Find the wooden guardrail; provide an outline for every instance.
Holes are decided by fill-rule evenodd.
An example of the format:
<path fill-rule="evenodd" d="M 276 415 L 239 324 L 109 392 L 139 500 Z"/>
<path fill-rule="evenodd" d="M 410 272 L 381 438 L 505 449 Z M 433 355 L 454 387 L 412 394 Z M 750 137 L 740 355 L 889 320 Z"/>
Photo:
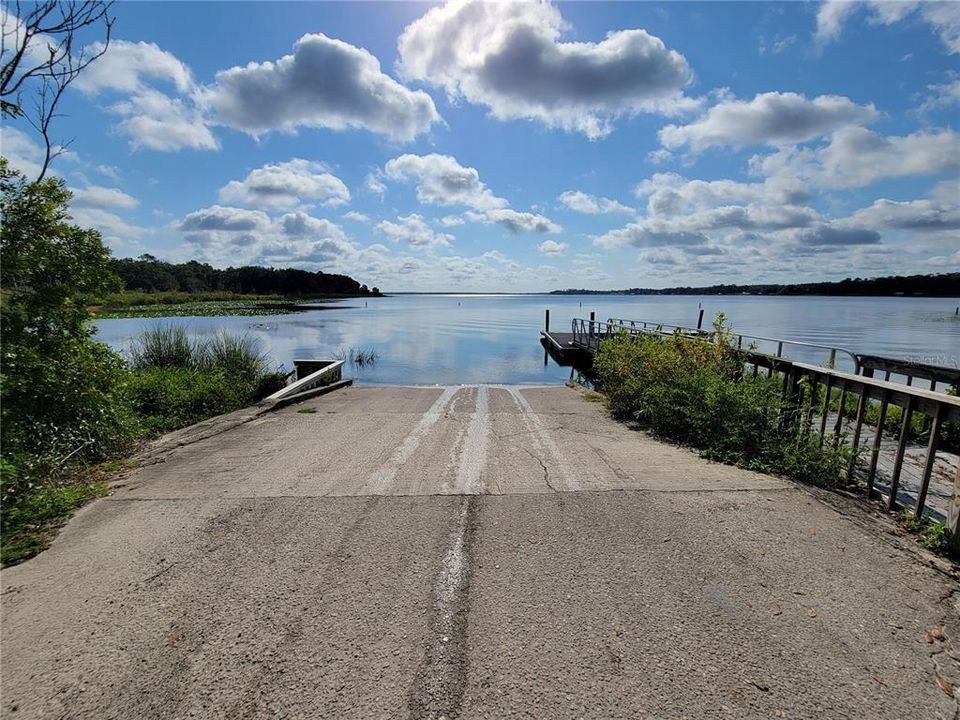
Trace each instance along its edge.
<path fill-rule="evenodd" d="M 936 390 L 938 385 L 960 387 L 960 368 L 953 368 L 901 359 L 896 359 L 870 355 L 858 355 L 862 375 L 869 377 L 874 377 L 876 373 L 885 372 L 885 380 L 890 380 L 892 375 L 904 376 L 907 385 L 913 385 L 916 379 L 925 380 L 930 383 L 930 390 Z"/>
<path fill-rule="evenodd" d="M 853 422 L 848 444 L 854 457 L 846 475 L 852 479 L 856 470 L 863 470 L 867 494 L 881 497 L 890 510 L 902 505 L 901 478 L 914 414 L 924 414 L 928 419 L 924 428 L 929 437 L 918 487 L 910 509 L 916 517 L 921 517 L 927 509 L 928 492 L 938 453 L 942 427 L 947 423 L 960 424 L 960 398 L 945 391 L 960 386 L 960 370 L 875 356 L 855 355 L 848 350 L 808 345 L 829 352 L 828 366 L 819 366 L 792 360 L 782 355 L 784 345 L 791 342 L 765 338 L 778 343 L 776 355 L 743 348 L 742 340 L 737 348 L 747 369 L 754 375 L 763 367 L 769 377 L 776 375 L 782 378 L 784 403 L 783 423 L 796 422 L 807 392 L 809 399 L 822 397 L 819 408 L 807 401 L 804 424 L 819 434 L 822 443 L 829 439 L 838 446 L 848 422 Z M 712 333 L 686 328 L 667 330 L 664 326 L 621 321 L 603 322 L 573 320 L 573 342 L 585 350 L 596 353 L 604 339 L 620 335 L 651 335 L 663 337 L 679 333 L 693 340 L 715 342 Z M 890 406 L 901 407 L 902 417 L 888 486 L 883 493 L 877 486 L 878 465 Z M 958 466 L 945 521 L 951 533 L 950 553 L 960 558 L 960 470 Z M 867 411 L 872 402 L 878 410 L 868 453 L 862 452 Z M 852 357 L 853 373 L 831 368 L 839 353 Z M 929 389 L 914 386 L 917 379 L 929 381 Z M 848 416 L 851 396 L 856 398 L 854 415 Z M 891 375 L 903 377 L 907 382 L 890 382 Z M 883 380 L 873 376 L 878 372 L 886 373 Z"/>
<path fill-rule="evenodd" d="M 888 509 L 897 508 L 900 479 L 913 415 L 920 412 L 930 418 L 929 437 L 919 486 L 912 511 L 917 518 L 923 515 L 944 422 L 960 423 L 960 397 L 806 364 L 784 361 L 776 370 L 784 375 L 784 395 L 793 399 L 791 404 L 798 407 L 802 400 L 801 378 L 808 378 L 811 393 L 816 394 L 819 387 L 825 388 L 821 410 L 820 436 L 825 439 L 834 391 L 839 393 L 837 414 L 833 421 L 833 434 L 837 439 L 844 425 L 848 395 L 857 397 L 850 447 L 855 453 L 859 452 L 868 403 L 875 400 L 880 404 L 870 451 L 865 482 L 868 494 L 874 494 L 877 467 L 888 409 L 892 405 L 902 408 L 901 426 L 886 501 Z M 960 471 L 959 469 L 946 521 L 952 533 L 953 550 L 960 554 Z"/>

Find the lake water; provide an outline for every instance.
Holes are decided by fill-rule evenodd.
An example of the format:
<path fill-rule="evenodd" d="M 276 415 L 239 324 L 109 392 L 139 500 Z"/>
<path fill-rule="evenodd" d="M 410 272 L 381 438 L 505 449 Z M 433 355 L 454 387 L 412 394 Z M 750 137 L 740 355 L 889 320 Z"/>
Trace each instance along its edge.
<path fill-rule="evenodd" d="M 469 383 L 552 384 L 569 379 L 571 370 L 546 361 L 539 339 L 546 307 L 551 310 L 551 328 L 569 332 L 571 320 L 595 312 L 598 321 L 612 317 L 696 326 L 699 302 L 704 306 L 706 327 L 717 311 L 723 311 L 737 332 L 844 347 L 858 353 L 874 354 L 960 368 L 960 318 L 953 313 L 960 299 L 713 296 L 561 296 L 539 295 L 400 295 L 390 297 L 341 301 L 323 308 L 281 316 L 107 319 L 97 321 L 98 339 L 122 351 L 143 328 L 171 322 L 185 324 L 192 335 L 201 336 L 223 330 L 248 333 L 257 338 L 276 363 L 292 370 L 292 359 L 331 358 L 337 350 L 368 349 L 380 354 L 374 367 L 350 368 L 346 374 L 365 384 L 448 384 Z M 796 359 L 822 363 L 826 358 L 793 351 Z"/>

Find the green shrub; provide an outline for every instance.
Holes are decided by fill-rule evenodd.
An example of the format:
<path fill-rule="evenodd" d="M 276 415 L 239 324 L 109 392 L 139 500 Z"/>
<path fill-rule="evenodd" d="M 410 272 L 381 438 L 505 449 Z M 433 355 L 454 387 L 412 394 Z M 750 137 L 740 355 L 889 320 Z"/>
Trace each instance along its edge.
<path fill-rule="evenodd" d="M 223 373 L 186 368 L 157 367 L 132 372 L 129 386 L 129 397 L 135 412 L 140 416 L 145 427 L 150 433 L 163 433 L 186 426 L 207 418 L 235 410 L 247 405 L 254 395 L 255 386 Z"/>
<path fill-rule="evenodd" d="M 130 374 L 128 397 L 134 412 L 139 416 L 145 429 L 153 434 L 171 431 L 213 416 L 233 411 L 252 404 L 284 387 L 287 377 L 281 372 L 269 372 L 267 356 L 261 351 L 255 338 L 221 332 L 206 340 L 191 341 L 184 326 L 166 325 L 146 331 L 131 345 L 130 356 L 133 370 Z"/>
<path fill-rule="evenodd" d="M 846 449 L 821 448 L 819 440 L 793 423 L 783 423 L 782 382 L 778 377 L 744 376 L 743 357 L 729 342 L 730 333 L 721 314 L 717 319 L 711 341 L 677 334 L 671 337 L 622 335 L 603 342 L 594 364 L 601 387 L 615 413 L 638 423 L 660 437 L 698 448 L 705 457 L 761 471 L 773 472 L 816 484 L 833 484 L 839 480 L 851 457 Z"/>

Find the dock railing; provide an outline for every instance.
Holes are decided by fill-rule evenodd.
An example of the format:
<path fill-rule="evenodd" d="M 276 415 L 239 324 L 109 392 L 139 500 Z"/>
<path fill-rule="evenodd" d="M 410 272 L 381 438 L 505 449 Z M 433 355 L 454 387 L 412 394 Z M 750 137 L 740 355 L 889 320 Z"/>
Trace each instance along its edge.
<path fill-rule="evenodd" d="M 728 336 L 733 338 L 737 348 L 770 358 L 779 358 L 787 356 L 791 350 L 799 352 L 804 359 L 825 361 L 829 366 L 852 370 L 857 374 L 861 367 L 859 358 L 854 352 L 843 347 L 778 338 L 743 334 L 733 332 Z M 640 320 L 609 319 L 606 324 L 612 333 L 638 331 L 668 336 L 677 332 L 689 336 L 698 336 L 713 340 L 714 332 L 688 327 L 654 323 Z"/>
<path fill-rule="evenodd" d="M 852 450 L 851 461 L 846 473 L 849 485 L 861 484 L 868 495 L 881 498 L 890 510 L 905 507 L 916 517 L 932 514 L 944 520 L 951 533 L 950 553 L 960 557 L 960 461 L 958 465 L 945 513 L 930 513 L 927 501 L 944 425 L 949 422 L 960 426 L 960 398 L 945 391 L 960 384 L 960 370 L 874 356 L 857 355 L 844 348 L 756 336 L 732 334 L 733 344 L 742 355 L 745 370 L 756 375 L 759 367 L 765 368 L 768 376 L 780 376 L 783 386 L 783 423 L 800 423 L 820 436 L 820 442 L 843 443 Z M 572 323 L 574 344 L 595 353 L 603 340 L 625 335 L 670 337 L 678 333 L 694 341 L 715 342 L 714 333 L 693 328 L 640 321 L 613 320 L 606 322 L 576 319 Z M 915 414 L 925 414 L 926 451 L 916 488 L 907 493 L 900 483 Z M 900 407 L 901 418 L 890 474 L 885 487 L 878 486 L 878 468 L 890 406 Z M 824 355 L 825 365 L 817 365 L 788 357 L 785 351 L 800 349 L 806 356 L 815 351 Z M 776 342 L 776 351 L 771 353 L 758 351 L 756 341 Z M 864 428 L 873 425 L 869 451 L 864 448 Z M 912 383 L 917 377 L 930 380 L 931 389 L 917 387 Z M 841 358 L 853 368 L 852 373 L 834 366 Z M 907 382 L 890 382 L 891 376 L 905 377 Z M 883 380 L 873 376 L 878 370 L 887 374 Z M 868 408 L 872 416 L 872 423 L 867 422 Z"/>

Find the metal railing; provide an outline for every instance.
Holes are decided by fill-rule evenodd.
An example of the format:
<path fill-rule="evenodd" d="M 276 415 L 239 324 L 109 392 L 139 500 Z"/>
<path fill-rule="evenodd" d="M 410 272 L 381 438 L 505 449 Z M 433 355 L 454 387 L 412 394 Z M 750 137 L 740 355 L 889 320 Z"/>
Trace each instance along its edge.
<path fill-rule="evenodd" d="M 911 360 L 856 353 L 847 348 L 795 340 L 737 333 L 733 332 L 730 336 L 738 349 L 748 353 L 754 368 L 765 367 L 770 375 L 777 360 L 784 359 L 814 364 L 822 363 L 827 367 L 871 377 L 883 372 L 884 380 L 898 382 L 911 387 L 917 381 L 925 381 L 931 391 L 947 392 L 950 387 L 960 388 L 960 367 L 949 367 Z M 595 352 L 599 349 L 599 341 L 619 333 L 667 336 L 679 333 L 687 337 L 695 337 L 710 341 L 715 340 L 713 331 L 650 321 L 612 318 L 604 322 L 577 318 L 573 320 L 574 341 L 582 347 Z"/>
<path fill-rule="evenodd" d="M 790 358 L 790 349 L 806 351 L 803 358 L 791 358 L 793 359 L 816 360 L 820 359 L 830 367 L 837 367 L 839 363 L 850 363 L 854 372 L 859 373 L 861 366 L 859 358 L 853 351 L 842 347 L 786 339 L 752 335 L 730 332 L 729 337 L 734 339 L 737 349 L 772 358 Z M 678 332 L 686 336 L 699 337 L 713 341 L 715 332 L 700 329 L 639 320 L 609 319 L 606 324 L 614 331 L 637 331 L 665 336 L 673 335 Z"/>

